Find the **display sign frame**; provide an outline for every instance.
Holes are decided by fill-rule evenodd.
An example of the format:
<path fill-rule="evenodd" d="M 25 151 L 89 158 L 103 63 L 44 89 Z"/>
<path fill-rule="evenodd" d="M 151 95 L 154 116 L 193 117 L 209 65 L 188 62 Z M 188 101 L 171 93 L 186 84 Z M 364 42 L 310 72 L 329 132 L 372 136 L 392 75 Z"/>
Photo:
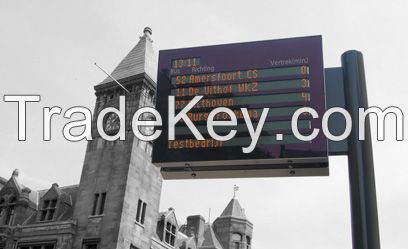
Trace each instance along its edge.
<path fill-rule="evenodd" d="M 290 141 L 286 144 L 290 137 L 288 122 L 295 109 L 305 106 L 315 108 L 320 118 L 302 117 L 300 121 L 308 127 L 303 132 L 310 132 L 312 128 L 321 129 L 321 119 L 326 109 L 322 41 L 321 36 L 304 37 L 188 48 L 165 50 L 160 50 L 157 89 L 157 109 L 163 118 L 163 127 L 161 136 L 154 142 L 153 163 L 161 169 L 164 179 L 246 177 L 283 176 L 295 175 L 302 176 L 317 176 L 328 175 L 328 153 L 327 138 L 321 133 L 311 142 L 296 142 Z M 181 124 L 176 129 L 176 140 L 168 141 L 168 95 L 176 95 L 176 113 L 186 105 L 191 98 L 205 92 L 204 98 L 214 102 L 216 106 L 206 106 L 205 103 L 193 110 L 194 114 L 207 113 L 217 107 L 228 107 L 234 110 L 243 107 L 253 110 L 268 107 L 274 115 L 267 119 L 267 123 L 282 123 L 274 129 L 273 124 L 269 125 L 270 129 L 263 132 L 254 152 L 246 154 L 242 152 L 242 143 L 247 140 L 241 138 L 244 131 L 231 140 L 231 148 L 206 147 L 206 142 L 202 143 L 205 147 L 199 148 L 200 141 L 190 142 L 195 136 L 186 134 L 188 128 Z M 239 92 L 236 85 L 257 82 L 258 92 Z M 206 120 L 192 120 L 205 136 L 205 121 Z M 284 141 L 274 141 L 270 138 L 279 133 L 285 136 Z M 184 138 L 184 146 L 172 148 L 175 143 L 179 145 Z M 198 147 L 187 148 L 188 141 Z M 261 76 L 254 79 L 250 78 L 255 72 Z M 286 109 L 292 111 L 284 115 L 279 114 Z M 204 87 L 214 88 L 213 93 Z M 220 87 L 227 91 L 217 92 Z M 238 119 L 238 126 L 244 122 Z M 257 126 L 256 117 L 252 122 Z"/>

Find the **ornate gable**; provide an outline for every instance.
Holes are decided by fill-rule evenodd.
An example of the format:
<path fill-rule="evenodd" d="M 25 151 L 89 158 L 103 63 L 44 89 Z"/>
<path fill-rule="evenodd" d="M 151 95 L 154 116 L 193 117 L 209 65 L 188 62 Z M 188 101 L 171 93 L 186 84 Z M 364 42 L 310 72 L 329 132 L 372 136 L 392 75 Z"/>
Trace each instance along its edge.
<path fill-rule="evenodd" d="M 12 198 L 16 198 L 17 201 L 20 197 L 21 191 L 22 191 L 22 187 L 18 182 L 16 178 L 17 177 L 15 174 L 16 171 L 14 171 L 12 176 L 0 191 L 0 203 L 3 201 L 8 202 Z"/>
<path fill-rule="evenodd" d="M 57 184 L 53 184 L 51 188 L 41 197 L 42 200 L 47 199 L 59 199 L 61 195 L 61 192 L 58 185 Z"/>

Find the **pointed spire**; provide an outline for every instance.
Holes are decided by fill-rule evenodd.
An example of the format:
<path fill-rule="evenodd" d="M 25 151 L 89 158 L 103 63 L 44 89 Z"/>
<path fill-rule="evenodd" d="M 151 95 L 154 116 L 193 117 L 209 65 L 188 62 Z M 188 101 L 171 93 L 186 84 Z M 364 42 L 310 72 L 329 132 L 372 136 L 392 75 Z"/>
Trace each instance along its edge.
<path fill-rule="evenodd" d="M 199 245 L 199 248 L 204 249 L 204 248 L 209 249 L 222 249 L 222 247 L 215 234 L 213 230 L 211 225 L 208 223 L 205 224 L 204 239 L 202 245 Z"/>
<path fill-rule="evenodd" d="M 152 34 L 152 29 L 149 27 L 145 27 L 143 31 L 145 37 L 149 37 L 149 39 Z"/>
<path fill-rule="evenodd" d="M 144 73 L 155 83 L 157 79 L 157 59 L 154 52 L 152 45 L 153 41 L 151 38 L 152 32 L 152 28 L 146 27 L 143 31 L 143 36 L 141 36 L 139 41 L 137 44 L 125 57 L 113 71 L 111 75 L 113 78 L 119 81 L 126 78 Z M 112 77 L 108 77 L 98 85 L 100 85 L 108 83 L 113 82 Z"/>
<path fill-rule="evenodd" d="M 244 219 L 247 219 L 244 210 L 241 206 L 236 198 L 233 198 L 229 203 L 222 213 L 220 217 L 232 217 Z"/>
<path fill-rule="evenodd" d="M 12 176 L 17 178 L 19 175 L 19 170 L 17 169 L 15 169 L 12 174 Z"/>

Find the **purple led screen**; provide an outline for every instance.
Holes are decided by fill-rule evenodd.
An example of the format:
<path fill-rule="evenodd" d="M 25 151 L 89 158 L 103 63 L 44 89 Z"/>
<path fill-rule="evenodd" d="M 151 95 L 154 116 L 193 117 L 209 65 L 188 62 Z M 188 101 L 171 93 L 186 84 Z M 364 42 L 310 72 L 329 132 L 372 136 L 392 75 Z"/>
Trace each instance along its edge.
<path fill-rule="evenodd" d="M 163 118 L 162 134 L 154 143 L 153 162 L 160 165 L 166 163 L 189 163 L 211 161 L 219 161 L 238 160 L 309 158 L 327 157 L 327 140 L 322 133 L 311 142 L 304 142 L 295 138 L 291 130 L 290 122 L 293 112 L 301 107 L 313 107 L 319 114 L 319 118 L 315 119 L 305 114 L 301 115 L 298 125 L 302 134 L 310 134 L 313 128 L 321 128 L 321 118 L 325 110 L 325 97 L 324 74 L 321 36 L 305 37 L 252 42 L 166 50 L 159 51 L 159 61 L 156 105 Z M 206 140 L 197 141 L 182 120 L 175 126 L 175 140 L 168 141 L 168 96 L 175 96 L 175 106 L 177 114 L 194 96 L 203 96 L 202 100 L 189 112 L 189 116 Z M 212 139 L 206 130 L 206 119 L 210 111 L 218 107 L 227 107 L 234 111 L 238 120 L 238 127 L 214 128 L 221 135 L 226 134 L 231 129 L 237 129 L 237 135 L 230 141 L 222 142 Z M 257 127 L 263 108 L 270 108 L 268 116 L 256 148 L 250 153 L 243 153 L 242 148 L 250 145 L 250 138 L 240 108 L 247 108 L 254 126 Z M 229 117 L 223 114 L 216 116 L 216 120 L 225 120 Z M 283 141 L 276 140 L 276 134 L 282 134 Z"/>

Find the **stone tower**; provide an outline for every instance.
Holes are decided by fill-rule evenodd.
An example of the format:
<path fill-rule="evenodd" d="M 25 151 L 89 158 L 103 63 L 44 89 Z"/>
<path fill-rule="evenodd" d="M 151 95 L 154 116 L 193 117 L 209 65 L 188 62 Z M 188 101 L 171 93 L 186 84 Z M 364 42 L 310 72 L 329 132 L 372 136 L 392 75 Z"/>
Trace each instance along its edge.
<path fill-rule="evenodd" d="M 162 180 L 159 169 L 151 163 L 152 144 L 138 140 L 134 135 L 131 129 L 131 120 L 136 110 L 144 106 L 154 106 L 155 98 L 157 70 L 157 61 L 153 50 L 151 36 L 152 32 L 150 28 L 145 28 L 144 33 L 137 44 L 118 65 L 110 75 L 128 90 L 126 91 L 109 76 L 95 87 L 96 103 L 95 107 L 92 134 L 93 140 L 88 142 L 74 213 L 74 218 L 77 222 L 77 229 L 72 249 L 127 249 L 132 248 L 149 249 L 152 237 L 155 232 L 161 191 Z M 96 128 L 97 118 L 102 109 L 109 107 L 119 108 L 119 96 L 126 96 L 126 117 L 125 121 L 126 138 L 123 142 L 119 140 L 109 141 L 103 139 Z M 107 135 L 114 136 L 118 131 L 120 126 L 119 117 L 111 112 L 106 114 L 103 120 L 103 129 Z"/>
<path fill-rule="evenodd" d="M 236 198 L 234 197 L 229 203 L 220 216 L 215 220 L 213 224 L 213 228 L 214 232 L 218 235 L 219 241 L 223 249 L 250 249 L 252 240 L 253 225 L 247 218 L 243 209 Z"/>

